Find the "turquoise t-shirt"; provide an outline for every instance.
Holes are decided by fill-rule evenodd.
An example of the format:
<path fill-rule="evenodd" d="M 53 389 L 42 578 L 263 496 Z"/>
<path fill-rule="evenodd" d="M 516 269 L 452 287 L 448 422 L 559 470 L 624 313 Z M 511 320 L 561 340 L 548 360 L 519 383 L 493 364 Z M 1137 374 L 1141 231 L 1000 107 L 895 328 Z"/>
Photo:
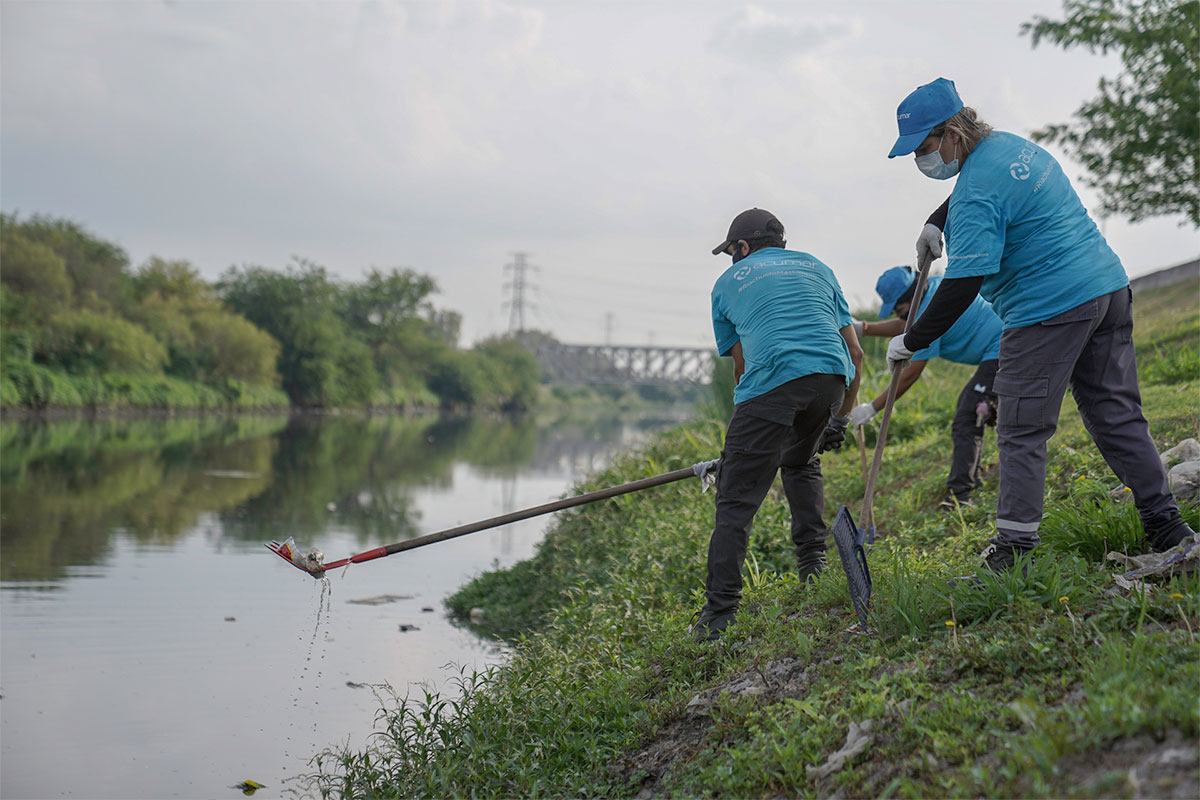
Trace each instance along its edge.
<path fill-rule="evenodd" d="M 957 363 L 977 365 L 984 361 L 998 358 L 999 344 L 1003 326 L 989 303 L 977 295 L 972 303 L 946 332 L 927 347 L 913 354 L 911 361 L 927 360 L 938 357 Z M 923 313 L 934 295 L 944 276 L 939 275 L 928 278 L 918 317 Z"/>
<path fill-rule="evenodd" d="M 849 385 L 855 373 L 847 345 L 839 330 L 853 322 L 837 279 L 829 268 L 810 254 L 776 248 L 763 248 L 735 263 L 716 280 L 711 296 L 714 333 L 719 354 L 727 355 L 740 340 L 746 369 L 735 390 L 735 403 L 740 403 L 763 394 L 787 382 L 811 374 L 842 374 Z"/>
<path fill-rule="evenodd" d="M 965 161 L 950 198 L 947 244 L 949 265 L 944 276 L 950 279 L 986 275 L 979 294 L 991 302 L 1005 329 L 1027 326 L 1044 321 L 1094 298 L 1116 291 L 1129 283 L 1122 264 L 1093 222 L 1057 161 L 1037 145 L 1013 134 L 996 131 L 983 139 Z"/>

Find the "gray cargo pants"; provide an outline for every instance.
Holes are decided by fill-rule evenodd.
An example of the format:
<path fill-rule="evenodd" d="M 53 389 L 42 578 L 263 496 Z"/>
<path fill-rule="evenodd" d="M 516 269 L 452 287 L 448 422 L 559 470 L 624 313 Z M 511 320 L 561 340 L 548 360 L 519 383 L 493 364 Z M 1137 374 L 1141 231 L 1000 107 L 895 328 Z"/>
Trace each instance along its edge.
<path fill-rule="evenodd" d="M 752 520 L 779 472 L 792 516 L 792 537 L 798 557 L 814 549 L 823 549 L 827 531 L 823 518 L 823 484 L 817 452 L 830 417 L 839 410 L 845 394 L 845 378 L 840 375 L 817 374 L 798 378 L 755 398 L 738 404 L 728 427 L 717 477 L 715 523 L 708 550 L 706 589 L 706 613 L 717 616 L 736 610 L 742 594 L 742 573 Z"/>
<path fill-rule="evenodd" d="M 1110 468 L 1131 491 L 1147 533 L 1167 527 L 1180 519 L 1180 513 L 1168 486 L 1167 477 L 1142 412 L 1132 339 L 1132 291 L 1127 287 L 1086 302 L 1042 323 L 1003 331 L 1000 346 L 1000 369 L 994 385 L 999 401 L 997 429 L 1000 473 L 996 544 L 1025 549 L 1035 547 L 1043 511 L 1047 442 L 1055 431 L 1065 392 L 1069 384 L 1085 426 Z"/>

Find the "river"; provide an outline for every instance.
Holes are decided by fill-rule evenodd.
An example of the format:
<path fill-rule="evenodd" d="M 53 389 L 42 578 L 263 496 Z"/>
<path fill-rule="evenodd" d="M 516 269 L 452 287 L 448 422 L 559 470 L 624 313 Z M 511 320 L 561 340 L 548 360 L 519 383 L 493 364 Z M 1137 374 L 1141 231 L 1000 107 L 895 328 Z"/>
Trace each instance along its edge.
<path fill-rule="evenodd" d="M 314 755 L 330 746 L 365 744 L 381 705 L 377 693 L 448 689 L 457 675 L 503 660 L 504 648 L 448 618 L 443 599 L 476 574 L 530 557 L 552 517 L 535 518 L 329 573 L 325 586 L 265 550 L 263 542 L 292 536 L 302 551 L 318 545 L 328 560 L 555 499 L 617 452 L 680 420 L 679 414 L 613 415 L 578 419 L 455 419 L 399 416 L 197 417 L 164 420 L 4 422 L 0 426 L 0 789 L 3 798 L 96 798 L 239 797 L 235 784 L 250 778 L 265 786 L 255 797 L 293 796 Z"/>

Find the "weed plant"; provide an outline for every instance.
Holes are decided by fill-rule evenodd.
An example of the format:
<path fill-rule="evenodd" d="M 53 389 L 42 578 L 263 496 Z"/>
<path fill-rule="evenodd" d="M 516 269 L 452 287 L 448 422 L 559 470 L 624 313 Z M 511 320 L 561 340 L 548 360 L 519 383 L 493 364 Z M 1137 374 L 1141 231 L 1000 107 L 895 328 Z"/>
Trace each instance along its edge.
<path fill-rule="evenodd" d="M 980 574 L 978 553 L 992 535 L 997 475 L 993 436 L 985 441 L 986 480 L 973 507 L 939 511 L 949 459 L 949 420 L 968 369 L 934 362 L 897 407 L 874 506 L 878 539 L 868 553 L 875 582 L 870 634 L 858 631 L 837 555 L 814 583 L 801 585 L 792 572 L 786 501 L 776 487 L 756 518 L 747 561 L 745 600 L 738 620 L 717 643 L 695 643 L 687 626 L 703 600 L 704 555 L 713 519 L 712 501 L 690 480 L 576 509 L 559 516 L 534 558 L 511 569 L 484 574 L 448 600 L 457 614 L 482 605 L 492 630 L 509 640 L 512 655 L 502 668 L 462 674 L 451 691 L 386 697 L 373 745 L 359 751 L 336 747 L 318 756 L 304 788 L 325 796 L 400 797 L 770 796 L 1079 797 L 1177 794 L 1197 785 L 1197 761 L 1170 769 L 1154 758 L 1175 741 L 1194 754 L 1200 725 L 1200 578 L 1193 574 L 1122 591 L 1107 552 L 1145 552 L 1137 512 L 1093 446 L 1068 397 L 1049 453 L 1043 545 L 1006 575 Z M 674 429 L 576 488 L 584 491 L 678 468 L 719 454 L 724 424 L 709 418 Z M 1195 338 L 1200 309 L 1169 287 L 1137 296 L 1135 337 L 1144 370 L 1152 367 L 1155 349 Z M 1160 450 L 1199 432 L 1195 373 L 1164 370 L 1162 382 L 1144 381 L 1143 404 Z M 828 519 L 844 504 L 859 516 L 863 484 L 860 456 L 851 436 L 844 449 L 823 455 Z M 873 736 L 865 751 L 824 776 L 812 771 L 842 746 L 851 724 L 870 722 Z M 887 374 L 867 370 L 863 393 L 880 391 Z M 1200 521 L 1195 505 L 1184 508 L 1194 528 Z M 739 691 L 755 675 L 755 691 Z"/>

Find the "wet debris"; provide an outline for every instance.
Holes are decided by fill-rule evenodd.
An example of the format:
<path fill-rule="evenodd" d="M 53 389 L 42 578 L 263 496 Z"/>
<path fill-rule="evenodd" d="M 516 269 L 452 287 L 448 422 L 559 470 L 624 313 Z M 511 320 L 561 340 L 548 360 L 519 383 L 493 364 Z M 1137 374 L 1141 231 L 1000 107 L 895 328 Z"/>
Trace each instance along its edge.
<path fill-rule="evenodd" d="M 1108 552 L 1106 559 L 1121 564 L 1127 571 L 1122 575 L 1114 575 L 1114 580 L 1121 589 L 1145 591 L 1146 586 L 1141 579 L 1156 577 L 1169 577 L 1173 575 L 1197 571 L 1200 567 L 1200 533 L 1166 551 L 1131 556 L 1118 552 Z"/>
<path fill-rule="evenodd" d="M 322 551 L 315 547 L 311 548 L 307 553 L 301 554 L 296 548 L 296 544 L 293 537 L 289 537 L 274 551 L 292 561 L 295 566 L 318 577 L 324 575 L 324 557 Z"/>
<path fill-rule="evenodd" d="M 842 769 L 853 759 L 867 750 L 874 741 L 874 736 L 872 732 L 873 721 L 869 719 L 859 723 L 851 721 L 846 739 L 842 747 L 828 757 L 825 763 L 819 766 L 807 765 L 806 770 L 808 775 L 817 779 L 824 778 Z"/>
<path fill-rule="evenodd" d="M 377 596 L 360 599 L 352 599 L 345 602 L 352 604 L 369 605 L 374 606 L 392 603 L 412 599 L 412 595 L 401 595 L 383 594 Z"/>
<path fill-rule="evenodd" d="M 743 671 L 733 676 L 726 683 L 707 689 L 693 696 L 686 705 L 685 712 L 688 716 L 707 715 L 712 707 L 722 696 L 735 697 L 747 697 L 768 694 L 792 697 L 799 697 L 805 693 L 808 674 L 801 661 L 791 658 L 772 660 L 763 666 Z"/>

